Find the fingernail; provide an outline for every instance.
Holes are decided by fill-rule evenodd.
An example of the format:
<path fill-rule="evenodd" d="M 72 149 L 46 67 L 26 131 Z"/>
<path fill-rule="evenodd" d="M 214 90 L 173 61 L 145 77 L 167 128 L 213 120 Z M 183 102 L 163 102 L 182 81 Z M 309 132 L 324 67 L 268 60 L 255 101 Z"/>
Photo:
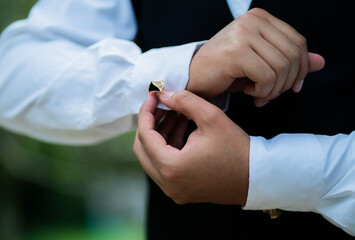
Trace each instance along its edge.
<path fill-rule="evenodd" d="M 159 97 L 159 98 L 163 98 L 167 99 L 170 98 L 174 93 L 175 95 L 175 92 L 168 90 L 164 89 L 164 90 L 160 92 Z"/>
<path fill-rule="evenodd" d="M 296 89 L 296 91 L 298 94 L 301 90 L 303 86 L 304 82 L 304 80 L 302 80 L 298 85 Z"/>
<path fill-rule="evenodd" d="M 268 103 L 270 102 L 268 101 L 264 102 L 258 103 L 255 105 L 260 108 L 264 106 Z"/>
<path fill-rule="evenodd" d="M 259 106 L 261 107 L 265 106 L 268 102 L 269 104 L 269 101 L 267 101 L 263 103 Z"/>

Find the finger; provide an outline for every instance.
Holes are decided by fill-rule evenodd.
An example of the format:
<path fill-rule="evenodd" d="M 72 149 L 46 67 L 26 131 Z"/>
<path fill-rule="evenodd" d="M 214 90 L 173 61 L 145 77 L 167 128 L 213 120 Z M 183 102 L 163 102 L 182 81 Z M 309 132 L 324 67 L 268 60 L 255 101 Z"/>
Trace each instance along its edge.
<path fill-rule="evenodd" d="M 261 99 L 270 100 L 276 98 L 280 94 L 281 90 L 285 85 L 290 74 L 295 64 L 293 63 L 276 47 L 263 38 L 262 37 L 258 38 L 254 38 L 251 43 L 254 50 L 274 71 L 276 74 L 276 81 L 269 95 Z M 296 72 L 298 69 L 298 63 L 297 66 Z"/>
<path fill-rule="evenodd" d="M 308 69 L 309 72 L 313 72 L 321 70 L 325 65 L 325 61 L 323 57 L 321 55 L 314 53 L 310 53 L 309 51 L 308 56 L 309 60 L 308 61 L 309 66 Z M 293 83 L 292 88 L 293 91 L 297 93 L 301 91 L 302 87 L 303 87 L 304 79 L 300 80 L 297 80 Z M 261 107 L 268 103 L 269 101 L 269 99 L 265 98 L 256 98 L 255 100 L 255 104 L 257 107 Z"/>
<path fill-rule="evenodd" d="M 155 94 L 149 94 L 146 100 L 143 104 L 140 110 L 138 121 L 138 137 L 146 153 L 152 161 L 157 161 L 164 158 L 165 154 L 169 154 L 169 148 L 167 148 L 166 140 L 156 131 L 154 130 L 155 126 L 155 119 L 153 114 L 155 110 L 158 103 L 158 100 Z M 159 164 L 159 162 L 155 162 L 155 165 Z"/>
<path fill-rule="evenodd" d="M 293 82 L 292 88 L 295 92 L 299 92 L 301 89 L 303 84 L 303 80 L 304 80 L 308 72 L 310 72 L 309 57 L 306 39 L 293 28 L 291 26 L 270 14 L 265 14 L 266 17 L 270 22 L 272 24 L 281 31 L 290 39 L 293 41 L 298 48 L 300 52 L 300 59 L 298 71 L 297 76 L 296 76 L 294 81 Z M 287 81 L 287 87 L 283 90 L 286 90 L 289 86 L 291 81 Z M 317 63 L 316 66 L 320 66 Z M 312 66 L 313 68 L 313 63 Z"/>
<path fill-rule="evenodd" d="M 278 92 L 273 92 L 274 96 L 267 98 L 270 99 L 274 99 L 275 94 L 279 94 L 288 90 L 291 88 L 294 82 L 299 80 L 305 73 L 306 75 L 307 69 L 303 65 L 308 63 L 307 54 L 307 50 L 306 46 L 299 47 L 292 39 L 283 32 L 276 28 L 269 26 L 270 30 L 265 27 L 263 29 L 264 32 L 263 37 L 271 44 L 280 51 L 287 61 L 282 61 L 280 66 L 280 68 L 284 67 L 287 68 L 285 79 L 279 87 Z M 269 31 L 269 34 L 268 34 L 264 31 Z"/>
<path fill-rule="evenodd" d="M 253 83 L 246 83 L 244 90 L 244 93 L 255 97 L 267 97 L 275 85 L 277 76 L 274 70 L 254 51 L 250 51 L 248 56 L 243 60 L 245 61 L 243 70 L 247 78 L 251 79 Z"/>
<path fill-rule="evenodd" d="M 149 93 L 147 98 L 145 101 L 142 105 L 139 113 L 138 122 L 138 128 L 140 128 L 142 124 L 145 128 L 151 129 L 154 129 L 155 121 L 154 113 L 156 109 L 157 103 L 158 105 L 158 100 L 157 96 L 153 93 Z"/>
<path fill-rule="evenodd" d="M 299 79 L 307 73 L 307 68 L 303 67 L 308 64 L 307 53 L 307 45 L 301 41 L 305 38 L 301 35 L 289 25 L 273 17 L 269 17 L 267 22 L 261 22 L 263 26 L 260 26 L 261 33 L 263 38 L 279 50 L 288 61 L 289 66 L 289 70 L 286 77 L 283 85 L 280 92 L 284 92 L 290 89 L 295 81 L 301 80 Z M 268 99 L 272 99 L 271 97 Z"/>
<path fill-rule="evenodd" d="M 199 128 L 203 128 L 211 126 L 211 123 L 217 121 L 218 116 L 223 112 L 218 108 L 209 102 L 186 90 L 175 93 L 171 91 L 165 90 L 160 94 L 160 101 L 168 107 L 173 110 L 181 113 L 187 117 L 193 120 Z"/>
<path fill-rule="evenodd" d="M 313 72 L 321 70 L 325 65 L 325 60 L 321 55 L 314 53 L 309 52 L 308 54 L 309 62 L 309 72 Z"/>
<path fill-rule="evenodd" d="M 166 115 L 166 116 L 163 120 L 158 126 L 157 128 L 156 128 L 159 133 L 163 136 L 165 140 L 167 140 L 169 135 L 171 131 L 174 127 L 176 123 L 178 117 L 176 112 L 174 111 L 169 111 Z"/>
<path fill-rule="evenodd" d="M 241 78 L 239 78 L 235 80 L 231 86 L 229 87 L 227 91 L 230 92 L 238 92 L 243 91 L 243 90 L 245 87 L 247 83 L 251 83 L 252 82 L 249 78 L 245 77 Z"/>
<path fill-rule="evenodd" d="M 171 133 L 170 132 L 168 143 L 172 146 L 178 149 L 182 149 L 182 148 L 184 145 L 184 138 L 188 124 L 188 120 L 187 119 L 184 115 L 180 114 L 180 116 L 179 116 L 175 126 Z"/>
<path fill-rule="evenodd" d="M 161 176 L 159 172 L 149 157 L 146 153 L 138 137 L 138 132 L 137 130 L 136 135 L 133 149 L 134 153 L 138 159 L 142 167 L 149 177 L 151 177 L 155 182 L 159 182 L 161 180 Z"/>
<path fill-rule="evenodd" d="M 261 107 L 265 106 L 268 102 L 269 103 L 270 100 L 265 98 L 255 98 L 254 101 L 255 106 L 260 108 Z"/>
<path fill-rule="evenodd" d="M 273 16 L 264 10 L 258 8 L 256 9 L 252 9 L 251 12 L 256 15 L 267 20 L 272 26 L 280 31 L 293 43 L 290 48 L 285 48 L 286 45 L 278 45 L 283 49 L 279 49 L 290 59 L 294 59 L 290 62 L 294 62 L 298 54 L 300 59 L 298 70 L 296 76 L 294 79 L 295 70 L 291 70 L 291 74 L 286 82 L 285 86 L 281 91 L 285 91 L 289 89 L 293 83 L 297 86 L 299 86 L 299 84 L 305 77 L 308 72 L 308 54 L 306 39 L 293 28 L 288 24 Z M 282 41 L 279 36 L 275 38 L 275 34 L 270 34 L 270 26 L 268 27 L 263 26 L 261 29 L 263 36 L 276 46 L 281 43 L 287 43 L 287 41 Z"/>
<path fill-rule="evenodd" d="M 307 52 L 305 54 L 302 50 L 301 59 L 301 60 L 299 64 L 299 68 L 298 73 L 291 87 L 297 86 L 295 88 L 296 91 L 294 92 L 300 92 L 303 84 L 303 82 L 306 76 L 309 71 L 309 56 L 307 48 L 306 49 Z"/>
<path fill-rule="evenodd" d="M 159 108 L 155 110 L 154 115 L 155 120 L 155 124 L 156 128 L 158 126 L 160 122 L 167 113 L 169 111 L 161 109 L 159 109 Z"/>
<path fill-rule="evenodd" d="M 308 71 L 309 73 L 321 70 L 325 65 L 325 61 L 323 57 L 321 55 L 314 53 L 309 52 L 308 55 Z M 304 79 L 305 78 L 301 78 L 300 80 L 295 81 L 292 87 L 292 90 L 297 93 L 301 91 L 303 85 Z"/>
<path fill-rule="evenodd" d="M 260 17 L 267 19 L 269 23 L 279 30 L 286 36 L 290 39 L 295 43 L 295 45 L 305 50 L 308 49 L 305 47 L 307 47 L 305 39 L 300 33 L 291 26 L 285 22 L 275 17 L 266 11 L 261 9 L 254 9 L 256 10 L 252 12 Z M 264 34 L 268 32 L 265 32 L 270 30 L 270 28 L 266 28 L 262 28 L 263 32 L 263 36 L 265 37 L 267 36 L 270 41 L 273 42 L 277 41 L 277 39 L 273 38 L 275 40 L 272 40 L 272 34 Z M 267 25 L 266 24 L 262 26 L 264 27 Z"/>

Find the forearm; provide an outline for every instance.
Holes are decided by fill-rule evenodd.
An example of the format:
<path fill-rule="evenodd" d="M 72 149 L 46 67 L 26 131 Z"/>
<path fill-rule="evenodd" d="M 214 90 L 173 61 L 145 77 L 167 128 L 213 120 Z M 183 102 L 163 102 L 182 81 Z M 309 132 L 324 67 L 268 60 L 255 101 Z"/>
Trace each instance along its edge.
<path fill-rule="evenodd" d="M 45 41 L 37 39 L 29 33 L 24 33 L 1 41 L 0 53 L 2 57 L 0 67 L 3 73 L 0 77 L 1 86 L 0 103 L 0 121 L 3 126 L 12 130 L 22 133 L 47 141 L 74 144 L 84 144 L 99 141 L 113 136 L 118 133 L 127 131 L 136 127 L 131 125 L 134 121 L 125 121 L 116 128 L 104 129 L 107 124 L 113 125 L 119 119 L 124 118 L 137 112 L 133 107 L 129 108 L 124 106 L 129 104 L 128 80 L 121 77 L 129 71 L 130 56 L 126 56 L 125 70 L 115 66 L 120 59 L 119 53 L 101 54 L 107 52 L 117 43 L 113 39 L 98 43 L 87 48 L 67 40 L 56 39 Z M 138 49 L 135 54 L 140 54 Z"/>
<path fill-rule="evenodd" d="M 0 67 L 2 74 L 0 78 L 0 124 L 4 127 L 45 141 L 68 144 L 89 144 L 107 139 L 136 128 L 136 116 L 146 96 L 150 81 L 164 79 L 168 88 L 176 90 L 183 90 L 188 80 L 188 73 L 189 63 L 197 43 L 169 48 L 156 49 L 142 54 L 141 49 L 129 39 L 134 36 L 128 31 L 111 35 L 111 28 L 107 28 L 105 33 L 89 26 L 78 29 L 79 25 L 85 24 L 85 19 L 75 22 L 70 25 L 63 22 L 63 16 L 49 16 L 42 5 L 36 8 L 27 20 L 9 27 L 2 36 L 0 42 Z M 75 34 L 74 28 L 81 32 L 81 37 Z M 42 24 L 41 17 L 48 17 L 46 22 Z M 67 0 L 67 5 L 73 4 Z M 106 25 L 110 23 L 108 19 Z"/>
<path fill-rule="evenodd" d="M 3 71 L 0 106 L 1 111 L 1 122 L 4 126 L 45 140 L 75 144 L 87 143 L 99 141 L 136 128 L 136 115 L 146 95 L 149 82 L 156 79 L 167 79 L 167 88 L 181 90 L 185 88 L 183 74 L 182 72 L 174 75 L 167 66 L 161 69 L 158 60 L 165 59 L 163 55 L 170 50 L 157 50 L 151 53 L 141 54 L 139 50 L 133 43 L 120 41 L 115 39 L 108 39 L 85 49 L 68 42 L 54 42 L 42 43 L 28 42 L 17 46 L 12 50 L 3 45 L 6 50 L 0 66 Z M 124 55 L 119 51 L 123 44 L 132 49 L 129 56 Z M 16 56 L 30 48 L 20 61 L 16 61 L 12 56 Z M 183 54 L 187 54 L 194 49 L 194 45 L 181 47 L 185 50 Z M 175 69 L 183 69 L 187 67 L 173 65 Z M 181 81 L 174 81 L 176 76 Z M 66 139 L 59 138 L 62 134 Z"/>

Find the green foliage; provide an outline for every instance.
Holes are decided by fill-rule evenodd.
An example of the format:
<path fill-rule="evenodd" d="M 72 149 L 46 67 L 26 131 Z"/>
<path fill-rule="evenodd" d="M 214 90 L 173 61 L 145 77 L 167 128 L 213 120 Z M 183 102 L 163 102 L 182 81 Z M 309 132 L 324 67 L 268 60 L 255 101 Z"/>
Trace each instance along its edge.
<path fill-rule="evenodd" d="M 1 31 L 7 26 L 14 21 L 17 20 L 25 18 L 27 16 L 30 9 L 37 1 L 35 0 L 0 0 L 0 31 Z"/>

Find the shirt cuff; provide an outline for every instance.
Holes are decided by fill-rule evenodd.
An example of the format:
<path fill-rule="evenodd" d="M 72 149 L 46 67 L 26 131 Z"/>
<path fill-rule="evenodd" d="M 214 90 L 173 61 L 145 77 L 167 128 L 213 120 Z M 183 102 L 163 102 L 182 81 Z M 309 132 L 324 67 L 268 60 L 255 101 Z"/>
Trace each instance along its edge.
<path fill-rule="evenodd" d="M 294 211 L 312 211 L 320 198 L 322 186 L 322 176 L 323 160 L 321 148 L 315 136 L 310 134 L 281 134 L 269 140 L 261 137 L 251 137 L 250 144 L 249 175 L 249 186 L 247 202 L 244 208 L 245 210 L 280 209 Z"/>
<path fill-rule="evenodd" d="M 187 44 L 178 46 L 153 49 L 142 54 L 137 61 L 134 71 L 134 77 L 135 81 L 132 87 L 137 93 L 137 98 L 135 102 L 140 103 L 144 102 L 148 94 L 148 88 L 151 81 L 156 81 L 165 80 L 165 88 L 175 92 L 185 90 L 189 77 L 189 68 L 192 57 L 196 49 L 200 46 L 201 42 L 194 42 Z M 168 108 L 161 104 L 157 106 L 166 109 Z"/>

